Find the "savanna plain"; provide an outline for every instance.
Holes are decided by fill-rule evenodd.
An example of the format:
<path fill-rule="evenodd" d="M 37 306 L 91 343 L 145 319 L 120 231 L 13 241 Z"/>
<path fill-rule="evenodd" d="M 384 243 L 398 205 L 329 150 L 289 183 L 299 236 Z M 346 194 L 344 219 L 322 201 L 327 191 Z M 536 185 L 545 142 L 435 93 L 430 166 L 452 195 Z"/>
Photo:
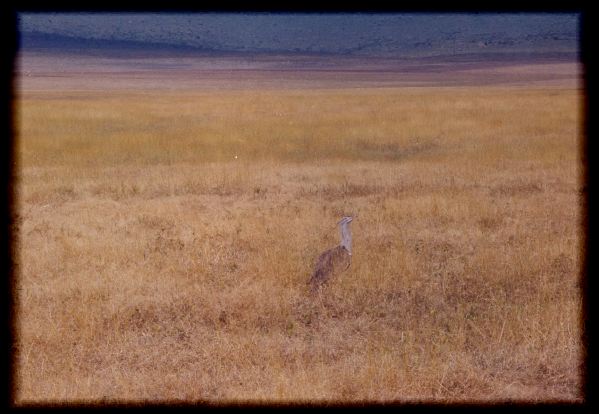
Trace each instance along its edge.
<path fill-rule="evenodd" d="M 310 88 L 310 81 L 297 86 L 214 88 L 58 88 L 48 81 L 46 88 L 21 87 L 16 102 L 16 304 L 15 403 L 176 401 L 231 402 L 337 402 L 418 401 L 469 402 L 582 400 L 581 289 L 582 228 L 581 89 L 566 85 L 450 85 Z M 319 294 L 311 295 L 307 283 L 319 253 L 339 243 L 337 222 L 343 215 L 354 215 L 352 267 L 332 280 Z"/>

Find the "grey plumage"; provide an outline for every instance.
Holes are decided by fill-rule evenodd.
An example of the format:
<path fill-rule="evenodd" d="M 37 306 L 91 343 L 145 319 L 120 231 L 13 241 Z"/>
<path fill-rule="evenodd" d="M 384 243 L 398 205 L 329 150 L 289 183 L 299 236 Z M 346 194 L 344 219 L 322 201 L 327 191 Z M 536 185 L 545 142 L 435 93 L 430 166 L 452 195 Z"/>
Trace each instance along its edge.
<path fill-rule="evenodd" d="M 334 275 L 346 270 L 350 267 L 351 263 L 352 249 L 352 237 L 349 225 L 354 218 L 347 216 L 341 219 L 338 223 L 340 227 L 341 239 L 340 245 L 326 251 L 320 255 L 316 262 L 315 268 L 310 280 L 311 289 L 314 292 L 324 284 Z"/>

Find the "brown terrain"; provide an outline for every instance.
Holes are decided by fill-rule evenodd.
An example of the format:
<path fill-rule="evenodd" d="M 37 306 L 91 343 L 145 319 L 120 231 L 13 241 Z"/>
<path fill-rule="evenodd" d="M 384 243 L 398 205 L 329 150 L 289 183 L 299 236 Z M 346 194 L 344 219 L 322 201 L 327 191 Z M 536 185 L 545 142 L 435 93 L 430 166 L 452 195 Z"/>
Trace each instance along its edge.
<path fill-rule="evenodd" d="M 473 55 L 459 58 L 413 58 L 405 59 L 305 56 L 253 56 L 225 55 L 217 57 L 185 55 L 178 57 L 155 56 L 151 57 L 108 57 L 89 55 L 78 56 L 70 54 L 63 57 L 41 53 L 28 53 L 19 60 L 22 75 L 22 90 L 115 90 L 196 89 L 200 90 L 227 89 L 349 88 L 386 87 L 509 86 L 531 87 L 548 86 L 574 88 L 578 86 L 581 70 L 580 63 L 550 57 L 538 58 L 532 61 L 507 57 L 489 57 Z"/>
<path fill-rule="evenodd" d="M 364 59 L 317 56 L 146 56 L 62 55 L 27 52 L 20 56 L 16 77 L 17 230 L 15 404 L 137 402 L 324 402 L 582 402 L 581 290 L 580 281 L 582 250 L 581 201 L 582 93 L 579 63 L 550 58 L 531 60 L 475 56 L 431 59 Z M 344 215 L 354 215 L 352 265 L 315 296 L 306 286 L 319 253 L 340 243 L 335 223 Z"/>

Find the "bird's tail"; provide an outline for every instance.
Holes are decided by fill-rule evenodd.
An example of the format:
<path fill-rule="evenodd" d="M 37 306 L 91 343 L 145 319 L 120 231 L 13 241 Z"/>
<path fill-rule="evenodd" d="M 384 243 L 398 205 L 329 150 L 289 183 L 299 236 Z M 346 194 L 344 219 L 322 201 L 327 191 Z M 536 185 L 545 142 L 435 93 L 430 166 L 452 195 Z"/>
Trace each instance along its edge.
<path fill-rule="evenodd" d="M 316 293 L 320 288 L 321 287 L 323 278 L 322 269 L 319 269 L 315 270 L 307 284 L 309 284 L 311 293 Z"/>

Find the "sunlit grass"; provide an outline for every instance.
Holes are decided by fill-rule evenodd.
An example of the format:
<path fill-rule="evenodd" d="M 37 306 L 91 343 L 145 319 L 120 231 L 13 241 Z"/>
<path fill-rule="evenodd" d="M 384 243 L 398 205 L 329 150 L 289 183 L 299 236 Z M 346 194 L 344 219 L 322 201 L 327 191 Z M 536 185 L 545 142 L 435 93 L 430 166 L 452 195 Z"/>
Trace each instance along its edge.
<path fill-rule="evenodd" d="M 580 399 L 580 235 L 579 190 L 580 94 L 571 90 L 513 89 L 489 87 L 150 93 L 71 93 L 67 100 L 58 93 L 27 94 L 18 103 L 19 277 L 18 400 L 213 400 L 296 401 L 419 400 L 468 401 Z M 305 286 L 319 252 L 338 243 L 335 222 L 344 214 L 359 215 L 353 223 L 355 251 L 351 270 L 336 279 L 320 298 L 311 298 Z"/>

